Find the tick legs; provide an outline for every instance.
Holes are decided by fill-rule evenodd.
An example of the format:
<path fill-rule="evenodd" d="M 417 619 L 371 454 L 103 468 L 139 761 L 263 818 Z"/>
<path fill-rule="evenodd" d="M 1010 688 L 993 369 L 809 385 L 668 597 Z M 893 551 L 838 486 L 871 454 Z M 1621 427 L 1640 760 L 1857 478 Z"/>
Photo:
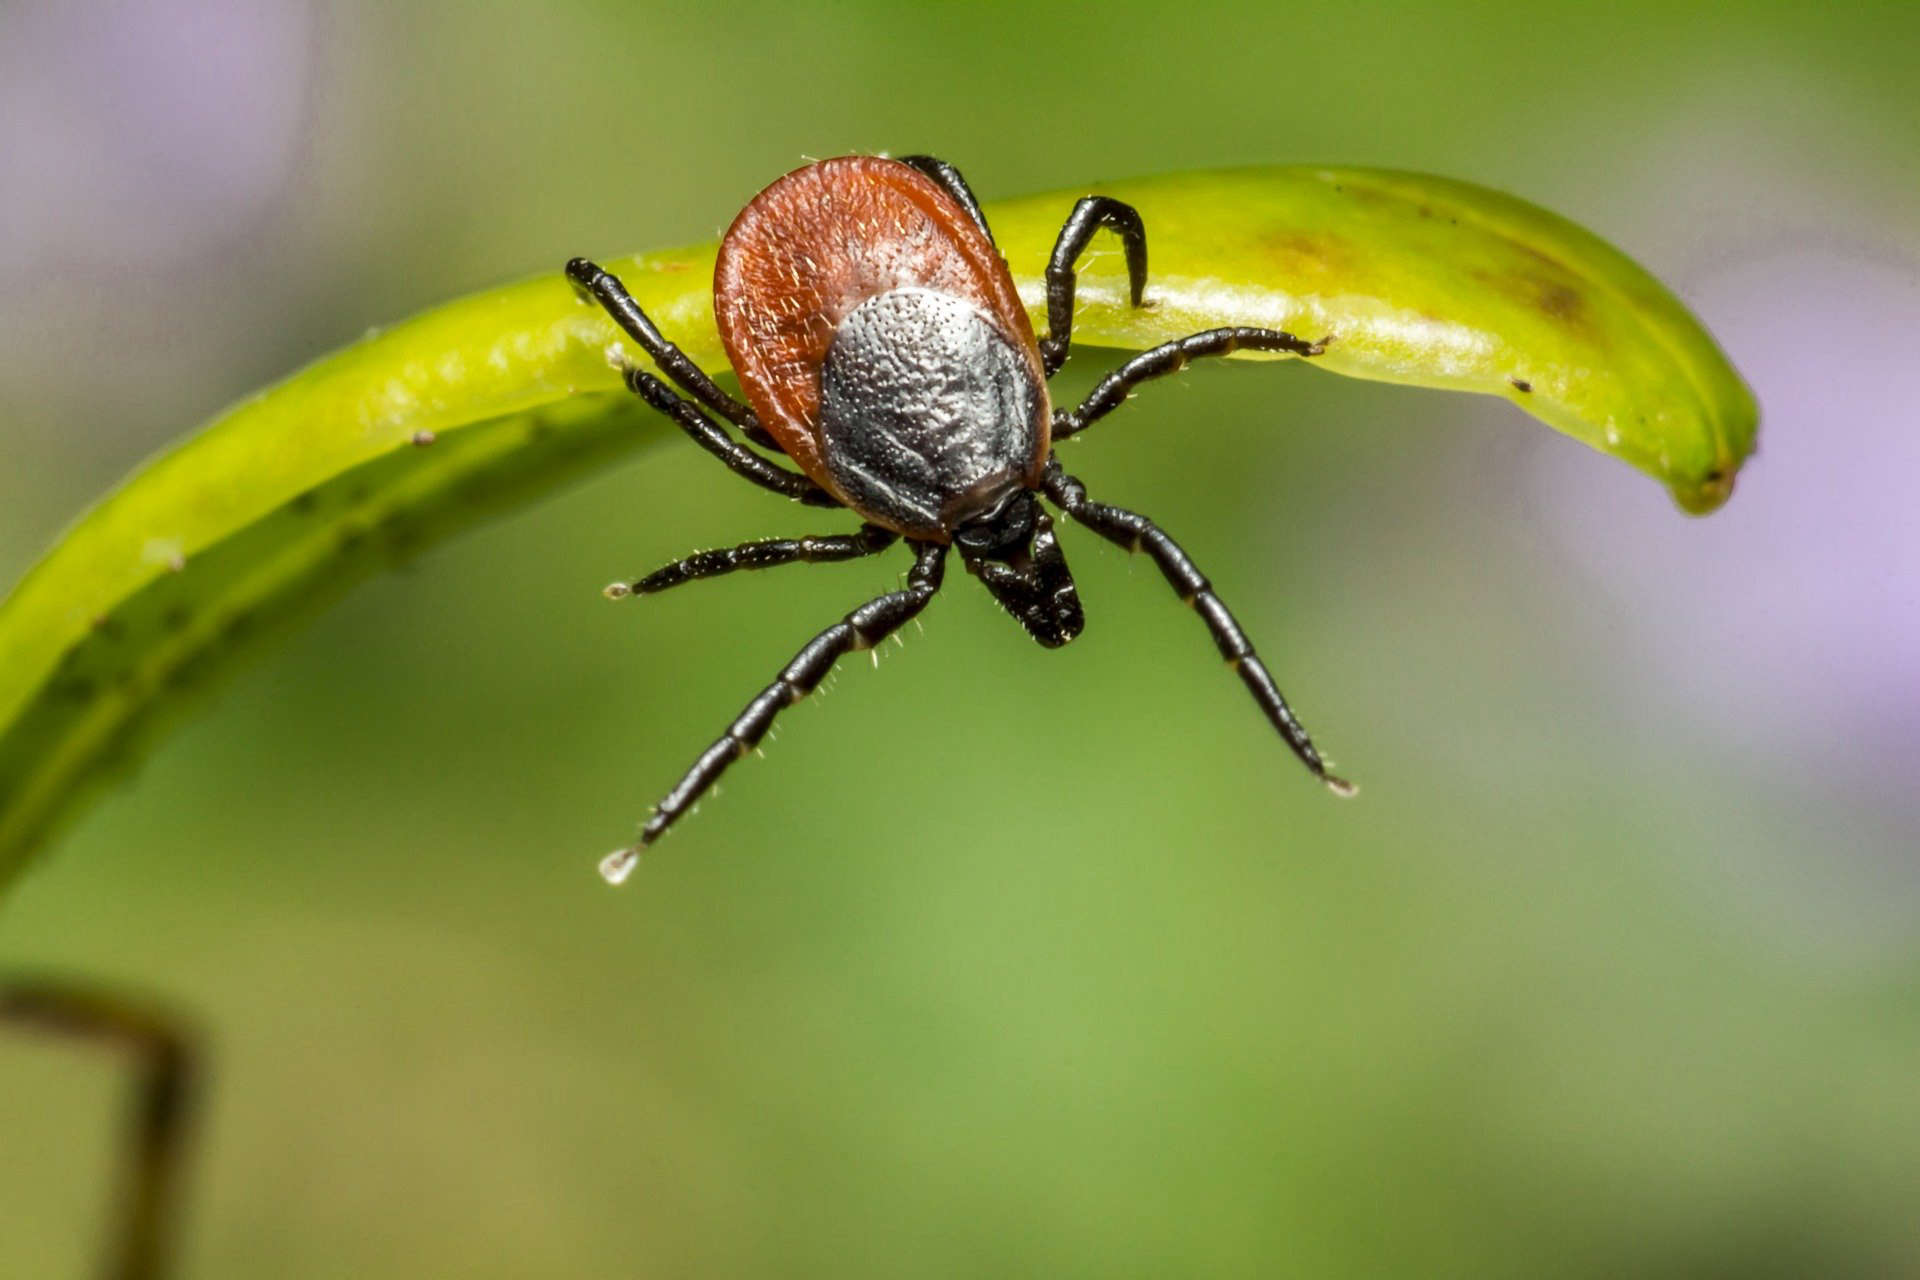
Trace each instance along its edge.
<path fill-rule="evenodd" d="M 1329 336 L 1312 343 L 1284 331 L 1263 328 L 1229 327 L 1200 332 L 1162 345 L 1139 354 L 1105 376 L 1073 411 L 1055 411 L 1051 432 L 1054 440 L 1072 435 L 1120 406 L 1138 383 L 1182 371 L 1195 358 L 1227 355 L 1236 350 L 1279 351 L 1305 357 L 1319 356 L 1333 339 Z"/>
<path fill-rule="evenodd" d="M 845 561 L 879 553 L 897 542 L 899 534 L 869 523 L 852 535 L 809 536 L 795 539 L 770 539 L 699 552 L 666 566 L 634 582 L 617 582 L 605 590 L 610 599 L 635 594 L 653 594 L 696 579 L 718 576 L 745 569 L 760 569 L 799 562 L 814 563 Z"/>
<path fill-rule="evenodd" d="M 178 1190 L 192 1110 L 196 1068 L 193 1043 L 184 1030 L 163 1014 L 100 992 L 38 980 L 0 981 L 0 1019 L 47 1028 L 60 1034 L 99 1041 L 131 1051 L 141 1075 L 136 1104 L 131 1111 L 126 1182 L 120 1193 L 120 1208 L 112 1259 L 104 1274 L 134 1280 L 150 1280 L 168 1272 Z"/>
<path fill-rule="evenodd" d="M 1132 306 L 1142 306 L 1147 270 L 1147 249 L 1143 222 L 1133 206 L 1107 196 L 1087 196 L 1078 201 L 1058 235 L 1046 272 L 1048 334 L 1039 342 L 1045 375 L 1050 379 L 1064 363 L 1069 352 L 1076 286 L 1075 264 L 1098 228 L 1106 227 L 1120 236 L 1125 254 Z"/>
<path fill-rule="evenodd" d="M 994 239 L 980 205 L 959 170 L 949 163 L 932 156 L 922 155 L 900 156 L 900 162 L 917 170 L 943 187 L 952 198 L 964 208 L 991 243 Z"/>
<path fill-rule="evenodd" d="M 709 790 L 729 766 L 760 742 L 780 712 L 814 690 L 839 658 L 852 651 L 872 648 L 922 611 L 941 585 L 947 548 L 944 544 L 911 542 L 917 557 L 904 590 L 888 593 L 857 608 L 806 644 L 773 682 L 747 705 L 724 734 L 710 746 L 659 804 L 641 831 L 637 845 L 609 856 L 602 864 L 603 874 L 616 881 L 624 876 L 638 856 L 638 849 L 651 844 Z"/>
<path fill-rule="evenodd" d="M 812 506 L 839 507 L 841 503 L 801 474 L 787 470 L 738 443 L 717 424 L 671 390 L 661 380 L 643 370 L 630 367 L 623 372 L 626 384 L 635 394 L 680 426 L 692 439 L 742 477 L 783 496 Z"/>
<path fill-rule="evenodd" d="M 740 426 L 753 439 L 778 449 L 746 408 L 725 395 L 693 362 L 659 333 L 615 277 L 585 259 L 573 259 L 566 270 L 576 286 L 594 297 L 675 381 L 701 401 Z M 801 475 L 788 470 L 741 445 L 691 403 L 678 396 L 660 379 L 641 369 L 629 366 L 622 372 L 628 388 L 683 429 L 692 438 L 739 475 L 774 492 L 809 505 L 836 507 L 842 504 Z"/>
<path fill-rule="evenodd" d="M 578 292 L 596 301 L 673 381 L 711 411 L 733 423 L 757 443 L 779 452 L 778 444 L 761 427 L 749 408 L 724 392 L 704 371 L 662 334 L 636 302 L 619 279 L 588 259 L 576 258 L 567 262 L 566 273 Z"/>
<path fill-rule="evenodd" d="M 1237 671 L 1258 705 L 1298 758 L 1332 791 L 1348 796 L 1355 790 L 1349 782 L 1329 774 L 1307 732 L 1295 717 L 1254 647 L 1224 603 L 1214 593 L 1208 580 L 1175 541 L 1143 515 L 1090 500 L 1082 483 L 1050 460 L 1043 485 L 1048 496 L 1068 515 L 1107 539 L 1131 551 L 1147 551 L 1180 597 L 1202 616 L 1224 659 Z"/>

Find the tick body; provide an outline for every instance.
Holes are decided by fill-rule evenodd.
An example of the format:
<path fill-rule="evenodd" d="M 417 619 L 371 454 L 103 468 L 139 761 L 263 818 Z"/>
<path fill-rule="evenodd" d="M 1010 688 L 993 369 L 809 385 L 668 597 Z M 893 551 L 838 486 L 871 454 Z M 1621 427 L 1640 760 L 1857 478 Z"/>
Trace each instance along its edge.
<path fill-rule="evenodd" d="M 715 313 L 723 345 L 761 424 L 810 479 L 866 519 L 910 538 L 948 543 L 957 524 L 1019 489 L 1037 487 L 1048 455 L 1050 409 L 1038 346 L 1010 276 L 984 229 L 936 183 L 904 163 L 872 157 L 847 157 L 810 166 L 777 181 L 742 210 L 723 240 L 716 267 Z"/>
<path fill-rule="evenodd" d="M 848 510 L 863 521 L 857 533 L 762 541 L 691 556 L 607 594 L 644 594 L 738 569 L 855 558 L 880 553 L 904 539 L 915 558 L 905 588 L 866 602 L 809 642 L 661 801 L 634 844 L 602 861 L 609 880 L 623 879 L 645 847 L 681 817 L 733 761 L 756 746 L 780 711 L 814 689 L 841 655 L 873 646 L 921 612 L 939 589 L 950 549 L 1039 644 L 1052 649 L 1073 640 L 1085 626 L 1081 602 L 1041 497 L 1072 519 L 1130 550 L 1148 552 L 1181 598 L 1200 613 L 1222 654 L 1302 764 L 1341 795 L 1353 789 L 1328 770 L 1235 620 L 1187 555 L 1149 519 L 1093 500 L 1054 458 L 1053 441 L 1083 429 L 1122 403 L 1135 384 L 1179 370 L 1196 358 L 1249 349 L 1313 357 L 1326 346 L 1273 329 L 1237 328 L 1209 330 L 1141 353 L 1108 375 L 1071 411 L 1052 408 L 1046 382 L 1069 355 L 1076 261 L 1100 228 L 1121 237 L 1133 305 L 1143 305 L 1147 276 L 1145 227 L 1132 207 L 1100 195 L 1082 198 L 1064 224 L 1047 268 L 1048 334 L 1038 339 L 973 195 L 955 168 L 935 159 L 853 156 L 818 162 L 779 179 L 742 210 L 722 241 L 714 279 L 719 335 L 748 402 L 729 397 L 657 330 L 616 278 L 582 258 L 567 264 L 575 287 L 606 310 L 678 389 L 638 366 L 623 369 L 628 386 L 742 477 L 794 500 Z"/>

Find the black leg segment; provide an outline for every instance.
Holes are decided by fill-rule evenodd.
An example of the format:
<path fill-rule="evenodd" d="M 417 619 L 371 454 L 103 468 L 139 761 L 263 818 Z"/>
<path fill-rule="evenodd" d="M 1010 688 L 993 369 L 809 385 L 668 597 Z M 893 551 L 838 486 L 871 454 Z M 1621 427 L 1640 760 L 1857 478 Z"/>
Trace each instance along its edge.
<path fill-rule="evenodd" d="M 1050 460 L 1044 483 L 1045 492 L 1067 514 L 1095 532 L 1130 551 L 1147 551 L 1181 598 L 1202 616 L 1224 659 L 1233 666 L 1270 722 L 1309 770 L 1338 795 L 1352 795 L 1356 788 L 1329 772 L 1304 727 L 1297 720 L 1253 646 L 1225 604 L 1214 594 L 1210 583 L 1181 548 L 1149 519 L 1134 512 L 1089 500 L 1084 485 Z"/>
<path fill-rule="evenodd" d="M 1046 271 L 1048 332 L 1039 342 L 1045 375 L 1050 378 L 1065 363 L 1070 347 L 1076 284 L 1075 264 L 1097 230 L 1104 226 L 1120 236 L 1125 254 L 1132 306 L 1142 306 L 1147 272 L 1147 251 L 1144 226 L 1139 213 L 1130 205 L 1107 196 L 1087 196 L 1078 202 L 1059 233 Z"/>
<path fill-rule="evenodd" d="M 845 561 L 876 554 L 892 546 L 900 538 L 897 533 L 869 523 L 856 533 L 754 541 L 733 547 L 701 551 L 666 566 L 634 582 L 618 582 L 605 589 L 609 598 L 651 594 L 697 579 L 719 576 L 740 570 L 761 569 L 796 563 L 819 563 Z"/>
<path fill-rule="evenodd" d="M 762 429 L 750 408 L 727 394 L 652 323 L 618 278 L 586 258 L 570 259 L 565 271 L 577 292 L 596 301 L 672 380 L 705 407 L 738 427 L 758 444 L 779 452 L 778 444 Z"/>
<path fill-rule="evenodd" d="M 1249 327 L 1230 327 L 1199 332 L 1140 353 L 1101 379 L 1079 406 L 1070 411 L 1055 411 L 1051 435 L 1057 440 L 1076 433 L 1123 404 L 1134 386 L 1149 380 L 1179 372 L 1196 358 L 1227 355 L 1237 350 L 1285 352 L 1306 358 L 1321 355 L 1332 340 L 1331 335 L 1311 343 L 1284 331 Z"/>
<path fill-rule="evenodd" d="M 691 808 L 733 763 L 759 744 L 780 712 L 813 692 L 839 658 L 852 651 L 872 648 L 925 609 L 941 585 L 947 548 L 944 544 L 912 542 L 917 557 L 905 589 L 883 595 L 860 606 L 806 644 L 779 676 L 747 705 L 722 736 L 709 747 L 655 809 L 634 846 L 615 852 L 602 862 L 602 874 L 616 883 L 632 868 L 640 849 L 652 843 Z"/>
<path fill-rule="evenodd" d="M 900 162 L 914 168 L 940 185 L 962 206 L 991 243 L 994 239 L 983 212 L 971 189 L 958 169 L 949 163 L 928 155 L 900 156 Z"/>
<path fill-rule="evenodd" d="M 688 435 L 737 474 L 773 492 L 808 505 L 836 508 L 843 505 L 802 474 L 787 470 L 742 445 L 690 403 L 678 396 L 658 378 L 636 367 L 623 371 L 628 388 L 683 429 Z"/>

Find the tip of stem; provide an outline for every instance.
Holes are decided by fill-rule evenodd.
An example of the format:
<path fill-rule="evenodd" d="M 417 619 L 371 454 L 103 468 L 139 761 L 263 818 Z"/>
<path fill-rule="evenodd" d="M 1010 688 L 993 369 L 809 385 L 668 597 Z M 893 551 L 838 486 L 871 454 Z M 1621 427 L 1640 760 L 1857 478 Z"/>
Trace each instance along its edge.
<path fill-rule="evenodd" d="M 625 847 L 612 852 L 601 859 L 598 865 L 599 873 L 609 885 L 618 886 L 624 883 L 639 861 L 640 853 L 637 848 Z"/>

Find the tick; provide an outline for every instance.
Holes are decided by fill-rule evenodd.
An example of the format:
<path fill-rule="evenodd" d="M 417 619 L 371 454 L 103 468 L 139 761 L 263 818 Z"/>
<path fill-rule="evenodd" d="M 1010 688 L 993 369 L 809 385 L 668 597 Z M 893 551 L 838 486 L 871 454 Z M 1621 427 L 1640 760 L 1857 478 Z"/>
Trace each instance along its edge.
<path fill-rule="evenodd" d="M 848 510 L 863 521 L 856 532 L 760 541 L 690 555 L 634 582 L 608 587 L 609 596 L 643 595 L 742 569 L 847 560 L 878 554 L 903 540 L 914 557 L 904 588 L 871 599 L 810 640 L 659 802 L 634 844 L 607 856 L 600 869 L 614 883 L 738 760 L 761 741 L 780 712 L 814 690 L 840 657 L 880 643 L 923 610 L 941 587 L 949 549 L 1041 646 L 1057 649 L 1084 630 L 1083 610 L 1043 497 L 1066 516 L 1126 549 L 1149 554 L 1182 600 L 1194 608 L 1268 720 L 1311 773 L 1342 796 L 1354 788 L 1330 772 L 1233 615 L 1179 544 L 1142 514 L 1096 501 L 1060 464 L 1052 445 L 1108 415 L 1142 382 L 1176 372 L 1197 358 L 1251 350 L 1317 357 L 1332 338 L 1310 342 L 1280 330 L 1244 327 L 1210 329 L 1147 350 L 1112 371 L 1071 411 L 1052 407 L 1046 383 L 1069 357 L 1078 260 L 1099 228 L 1115 232 L 1124 251 L 1132 306 L 1145 304 L 1147 245 L 1142 217 L 1129 204 L 1098 194 L 1078 200 L 1059 233 L 1045 274 L 1048 334 L 1037 339 L 978 203 L 955 167 L 930 157 L 849 156 L 813 163 L 776 181 L 744 207 L 722 240 L 715 271 L 714 309 L 721 341 L 748 403 L 733 399 L 658 330 L 616 277 L 586 259 L 571 260 L 565 271 L 583 298 L 599 303 L 674 385 L 638 366 L 622 369 L 626 386 L 744 479 L 802 504 Z"/>

